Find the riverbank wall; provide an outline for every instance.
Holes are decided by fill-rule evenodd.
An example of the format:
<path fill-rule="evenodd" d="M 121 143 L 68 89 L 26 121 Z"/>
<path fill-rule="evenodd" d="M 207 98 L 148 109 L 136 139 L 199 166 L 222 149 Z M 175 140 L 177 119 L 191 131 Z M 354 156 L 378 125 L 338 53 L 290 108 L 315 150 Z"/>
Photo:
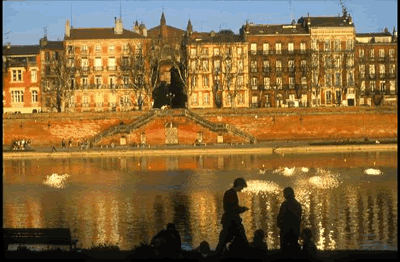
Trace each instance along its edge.
<path fill-rule="evenodd" d="M 235 110 L 231 109 L 223 110 L 196 110 L 192 111 L 204 119 L 216 124 L 221 123 L 228 124 L 256 137 L 258 142 L 267 141 L 326 140 L 367 139 L 372 140 L 376 139 L 397 138 L 397 108 L 357 108 L 307 108 L 261 109 Z M 60 146 L 62 138 L 66 141 L 72 140 L 73 146 L 77 146 L 78 142 L 84 139 L 89 139 L 101 132 L 122 123 L 127 124 L 132 123 L 147 112 L 134 111 L 132 112 L 106 112 L 33 114 L 25 115 L 3 115 L 3 145 L 10 145 L 13 140 L 24 139 L 31 139 L 33 147 Z M 146 124 L 126 135 L 126 144 L 140 143 L 141 134 L 145 134 L 147 144 L 154 146 L 165 144 L 165 132 L 164 127 L 166 122 L 178 122 L 177 129 L 180 144 L 193 144 L 200 130 L 204 135 L 204 142 L 211 144 L 217 144 L 217 135 L 191 120 L 183 121 L 182 117 L 176 118 L 172 117 L 156 117 Z M 224 134 L 223 143 L 244 143 L 245 139 L 228 134 Z M 120 134 L 104 139 L 108 143 L 120 144 Z"/>

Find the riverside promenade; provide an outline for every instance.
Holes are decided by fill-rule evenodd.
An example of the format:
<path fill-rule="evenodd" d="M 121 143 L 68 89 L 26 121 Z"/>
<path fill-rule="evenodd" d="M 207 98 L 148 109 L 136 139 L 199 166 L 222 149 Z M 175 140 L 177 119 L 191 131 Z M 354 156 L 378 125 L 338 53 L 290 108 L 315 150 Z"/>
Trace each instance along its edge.
<path fill-rule="evenodd" d="M 66 157 L 115 156 L 156 155 L 179 155 L 218 154 L 297 154 L 325 153 L 344 152 L 393 151 L 397 151 L 397 140 L 387 139 L 375 142 L 371 141 L 353 140 L 340 143 L 336 141 L 332 140 L 296 141 L 276 141 L 260 142 L 256 144 L 244 144 L 240 143 L 228 144 L 218 144 L 197 146 L 191 145 L 173 145 L 134 147 L 130 146 L 118 146 L 105 148 L 95 147 L 88 149 L 80 149 L 75 147 L 67 148 L 56 147 L 57 152 L 52 152 L 52 148 L 46 147 L 33 148 L 25 151 L 13 151 L 8 148 L 3 148 L 3 159 L 24 158 L 59 157 Z"/>

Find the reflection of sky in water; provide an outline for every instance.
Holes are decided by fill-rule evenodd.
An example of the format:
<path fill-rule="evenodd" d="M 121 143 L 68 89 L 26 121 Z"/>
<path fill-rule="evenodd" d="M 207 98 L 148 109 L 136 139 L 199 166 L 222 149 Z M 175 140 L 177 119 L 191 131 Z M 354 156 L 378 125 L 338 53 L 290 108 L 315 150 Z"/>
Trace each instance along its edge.
<path fill-rule="evenodd" d="M 196 247 L 205 239 L 215 248 L 221 228 L 220 220 L 223 211 L 222 200 L 224 191 L 229 188 L 236 177 L 244 177 L 249 185 L 239 195 L 241 205 L 251 208 L 242 215 L 247 237 L 251 239 L 255 230 L 261 228 L 266 232 L 268 246 L 272 249 L 279 246 L 279 231 L 276 226 L 276 217 L 283 199 L 282 190 L 288 186 L 294 187 L 296 197 L 303 207 L 302 225 L 313 228 L 317 248 L 322 249 L 397 248 L 397 153 L 374 153 L 352 154 L 284 156 L 234 155 L 172 157 L 129 157 L 70 159 L 4 160 L 4 187 L 3 224 L 10 227 L 70 227 L 73 236 L 78 238 L 80 247 L 89 247 L 93 244 L 110 243 L 127 250 L 142 241 L 148 241 L 169 222 L 175 223 L 186 246 Z"/>

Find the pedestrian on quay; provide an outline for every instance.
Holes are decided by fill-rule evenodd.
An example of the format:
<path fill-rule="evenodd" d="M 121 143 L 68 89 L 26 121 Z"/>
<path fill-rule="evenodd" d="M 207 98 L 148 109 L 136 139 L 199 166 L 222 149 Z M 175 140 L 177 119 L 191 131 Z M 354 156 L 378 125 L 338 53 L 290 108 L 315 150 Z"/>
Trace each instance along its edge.
<path fill-rule="evenodd" d="M 63 149 L 66 148 L 66 143 L 65 145 L 64 137 L 61 142 L 62 147 Z"/>
<path fill-rule="evenodd" d="M 243 246 L 248 247 L 248 241 L 245 234 L 245 230 L 240 217 L 240 214 L 250 209 L 246 207 L 239 206 L 239 200 L 236 192 L 241 192 L 243 188 L 247 187 L 246 181 L 242 178 L 236 178 L 234 181 L 233 187 L 225 192 L 223 202 L 224 213 L 221 219 L 221 223 L 223 227 L 222 231 L 220 232 L 218 244 L 216 248 L 216 252 L 220 258 L 226 250 L 226 244 L 233 241 L 234 239 Z"/>
<path fill-rule="evenodd" d="M 72 145 L 72 139 L 71 137 L 68 143 L 68 144 L 71 149 Z"/>
<path fill-rule="evenodd" d="M 302 209 L 301 205 L 295 198 L 294 190 L 290 187 L 286 187 L 283 191 L 284 196 L 285 200 L 281 205 L 278 215 L 277 220 L 277 225 L 280 229 L 280 247 L 283 254 L 290 255 L 296 255 L 294 254 L 301 249 L 298 243 L 298 240 L 300 236 L 300 227 L 301 221 Z"/>
<path fill-rule="evenodd" d="M 53 146 L 52 149 L 52 153 L 57 152 L 56 148 Z"/>

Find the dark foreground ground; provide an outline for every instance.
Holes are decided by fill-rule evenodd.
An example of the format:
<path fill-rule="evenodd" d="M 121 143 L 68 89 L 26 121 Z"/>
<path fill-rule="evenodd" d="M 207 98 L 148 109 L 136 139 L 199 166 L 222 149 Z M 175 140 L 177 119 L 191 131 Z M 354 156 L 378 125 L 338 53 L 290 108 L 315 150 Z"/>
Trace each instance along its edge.
<path fill-rule="evenodd" d="M 92 260 L 96 259 L 125 260 L 149 259 L 150 256 L 137 255 L 131 251 L 105 251 L 83 250 L 79 252 L 74 251 L 70 252 L 66 251 L 46 251 L 42 252 L 24 251 L 8 251 L 4 254 L 6 259 L 69 259 Z M 398 255 L 398 251 L 371 251 L 349 250 L 344 250 L 340 251 L 319 251 L 316 258 L 311 261 L 366 261 L 366 260 L 370 261 L 377 260 L 375 261 L 388 260 L 397 260 Z M 282 254 L 277 250 L 270 250 L 266 259 L 254 259 L 258 261 L 288 261 L 289 259 L 283 254 Z M 214 261 L 219 259 L 211 257 L 212 258 L 198 259 L 198 254 L 188 251 L 183 254 L 185 258 L 180 260 L 203 261 Z M 291 259 L 292 260 L 310 261 L 309 259 L 301 258 Z M 243 259 L 238 259 L 241 260 L 250 260 L 244 256 Z M 236 258 L 228 260 L 237 260 Z"/>

